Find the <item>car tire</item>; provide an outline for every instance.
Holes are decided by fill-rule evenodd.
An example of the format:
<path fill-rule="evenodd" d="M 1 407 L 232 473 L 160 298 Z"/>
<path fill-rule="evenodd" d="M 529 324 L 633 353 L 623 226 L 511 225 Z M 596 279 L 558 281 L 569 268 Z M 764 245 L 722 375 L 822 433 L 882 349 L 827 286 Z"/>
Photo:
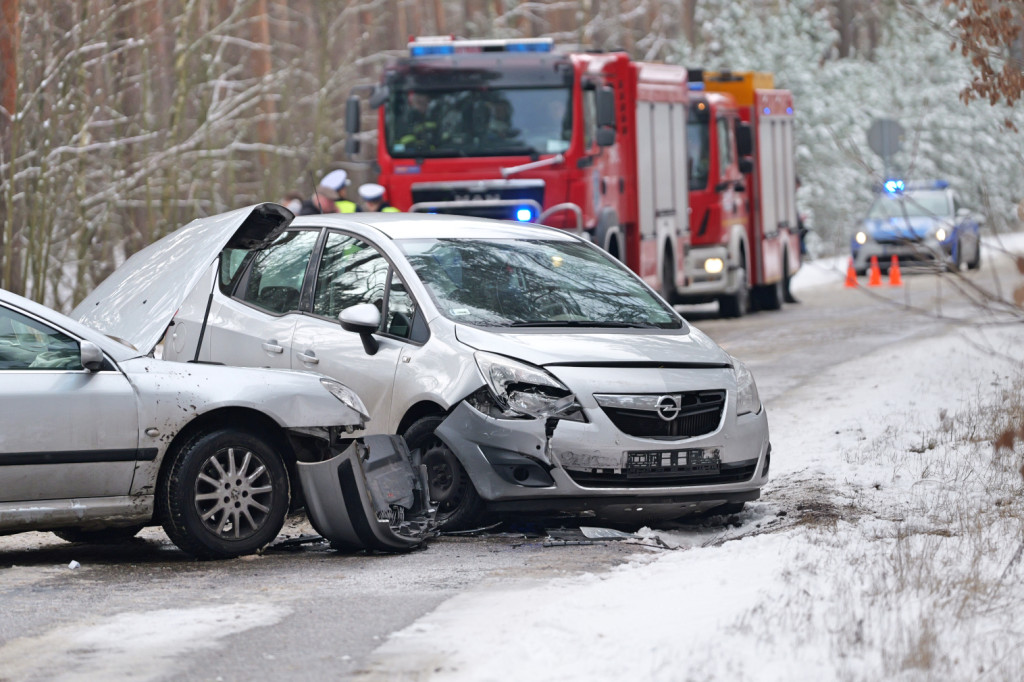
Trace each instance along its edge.
<path fill-rule="evenodd" d="M 287 469 L 278 452 L 264 439 L 242 430 L 225 428 L 195 436 L 174 451 L 158 493 L 158 509 L 165 532 L 180 549 L 201 559 L 224 559 L 254 552 L 275 539 L 283 525 L 290 503 L 290 490 Z"/>
<path fill-rule="evenodd" d="M 144 525 L 135 525 L 133 526 L 113 527 L 91 530 L 71 527 L 53 530 L 53 534 L 59 538 L 68 542 L 108 545 L 122 544 L 131 540 L 143 529 Z"/>
<path fill-rule="evenodd" d="M 740 268 L 737 275 L 740 281 L 740 285 L 735 293 L 725 296 L 719 297 L 719 313 L 722 317 L 733 318 L 737 318 L 741 317 L 750 311 L 750 291 L 745 268 Z"/>
<path fill-rule="evenodd" d="M 981 264 L 980 238 L 975 238 L 975 250 L 972 259 L 967 264 L 968 270 L 976 270 L 980 268 Z"/>
<path fill-rule="evenodd" d="M 438 415 L 431 415 L 419 419 L 410 425 L 403 434 L 410 451 L 420 449 L 422 462 L 426 466 L 431 502 L 437 505 L 436 519 L 441 530 L 459 530 L 471 528 L 477 524 L 484 505 L 467 472 L 447 445 L 434 432 L 444 419 Z"/>

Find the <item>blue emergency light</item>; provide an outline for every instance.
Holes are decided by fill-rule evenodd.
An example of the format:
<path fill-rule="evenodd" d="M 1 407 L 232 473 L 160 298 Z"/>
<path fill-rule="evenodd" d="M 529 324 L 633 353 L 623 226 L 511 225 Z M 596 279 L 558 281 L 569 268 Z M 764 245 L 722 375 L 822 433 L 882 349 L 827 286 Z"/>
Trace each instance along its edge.
<path fill-rule="evenodd" d="M 521 207 L 515 210 L 515 214 L 516 220 L 522 222 L 529 222 L 532 220 L 533 216 L 531 209 L 526 207 Z"/>
<path fill-rule="evenodd" d="M 899 193 L 905 190 L 905 184 L 903 180 L 892 179 L 887 181 L 882 185 L 886 191 L 891 194 Z"/>
<path fill-rule="evenodd" d="M 705 84 L 702 82 L 689 81 L 688 84 L 688 89 L 691 91 L 701 91 L 705 90 Z"/>
<path fill-rule="evenodd" d="M 410 47 L 410 53 L 412 57 L 418 57 L 442 55 L 450 55 L 455 53 L 454 45 L 450 44 L 424 44 L 422 45 L 414 45 Z"/>
<path fill-rule="evenodd" d="M 517 42 L 511 42 L 506 47 L 506 51 L 511 52 L 540 52 L 544 53 L 552 51 L 553 44 L 549 42 L 525 42 L 521 43 Z"/>

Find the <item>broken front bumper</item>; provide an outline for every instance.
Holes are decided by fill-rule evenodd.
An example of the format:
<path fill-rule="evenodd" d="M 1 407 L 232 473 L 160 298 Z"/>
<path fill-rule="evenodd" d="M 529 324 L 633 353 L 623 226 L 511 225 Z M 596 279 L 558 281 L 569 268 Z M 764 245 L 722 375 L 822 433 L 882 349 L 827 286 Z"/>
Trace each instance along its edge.
<path fill-rule="evenodd" d="M 341 453 L 327 460 L 313 463 L 299 462 L 297 466 L 306 501 L 307 514 L 315 530 L 331 543 L 333 548 L 345 551 L 369 550 L 391 552 L 414 549 L 436 534 L 435 511 L 428 501 L 425 469 L 420 466 L 418 459 L 410 454 L 403 439 L 397 436 L 376 435 L 357 440 Z"/>
<path fill-rule="evenodd" d="M 673 442 L 636 438 L 620 433 L 599 410 L 586 410 L 590 422 L 559 421 L 550 440 L 546 436 L 544 419 L 497 419 L 483 414 L 465 402 L 458 404 L 435 432 L 460 459 L 480 495 L 494 511 L 539 511 L 578 514 L 625 522 L 673 518 L 728 503 L 758 499 L 760 489 L 767 481 L 770 452 L 766 414 L 763 408 L 757 415 L 727 416 L 715 431 L 704 436 Z M 714 453 L 721 463 L 718 477 L 667 481 L 631 478 L 624 471 L 629 452 L 669 451 L 679 449 Z"/>

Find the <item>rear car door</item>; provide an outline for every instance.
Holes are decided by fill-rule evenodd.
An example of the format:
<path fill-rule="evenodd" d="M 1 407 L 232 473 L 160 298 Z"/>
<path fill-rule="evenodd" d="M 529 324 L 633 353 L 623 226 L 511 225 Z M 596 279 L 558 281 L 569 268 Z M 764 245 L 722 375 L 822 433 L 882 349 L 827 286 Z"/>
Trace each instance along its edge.
<path fill-rule="evenodd" d="M 368 242 L 342 232 L 330 231 L 327 235 L 313 284 L 310 314 L 301 317 L 296 324 L 293 339 L 292 368 L 322 372 L 347 384 L 360 396 L 368 408 L 371 418 L 368 428 L 371 433 L 389 433 L 396 366 L 404 350 L 418 345 L 414 339 L 426 339 L 426 329 L 413 301 L 381 252 Z M 361 303 L 374 304 L 382 313 L 381 327 L 376 337 L 380 347 L 374 355 L 367 355 L 358 335 L 341 329 L 337 316 L 345 309 Z"/>
<path fill-rule="evenodd" d="M 0 304 L 0 502 L 122 496 L 129 494 L 136 460 L 155 457 L 156 452 L 139 452 L 138 409 L 134 392 L 127 378 L 110 363 L 96 373 L 81 368 L 79 340 L 32 316 Z"/>
<path fill-rule="evenodd" d="M 209 328 L 212 360 L 240 366 L 290 368 L 292 337 L 301 302 L 301 293 L 313 252 L 320 235 L 320 229 L 286 231 L 267 247 L 253 254 L 238 278 L 226 284 L 221 280 L 222 291 L 226 289 L 232 298 L 220 298 L 216 310 L 212 310 Z"/>

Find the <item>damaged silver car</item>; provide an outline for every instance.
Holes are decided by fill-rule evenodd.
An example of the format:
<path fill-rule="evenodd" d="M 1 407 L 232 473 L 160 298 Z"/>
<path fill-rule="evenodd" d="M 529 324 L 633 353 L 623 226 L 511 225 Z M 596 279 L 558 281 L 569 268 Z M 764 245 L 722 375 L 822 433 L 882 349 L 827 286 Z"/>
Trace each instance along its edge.
<path fill-rule="evenodd" d="M 751 372 L 684 319 L 619 262 L 585 240 L 557 229 L 453 216 L 364 213 L 297 217 L 253 249 L 237 243 L 220 253 L 212 244 L 201 263 L 210 267 L 189 277 L 175 277 L 166 262 L 182 245 L 196 241 L 185 227 L 129 261 L 73 312 L 77 318 L 117 336 L 123 328 L 93 310 L 101 302 L 108 311 L 145 308 L 147 295 L 121 283 L 135 280 L 177 282 L 191 289 L 167 330 L 153 326 L 151 342 L 164 333 L 164 357 L 283 368 L 313 369 L 346 382 L 368 403 L 373 433 L 400 434 L 426 467 L 430 495 L 446 528 L 470 527 L 484 510 L 581 514 L 614 522 L 641 524 L 712 508 L 735 509 L 758 496 L 768 477 L 770 451 L 767 421 Z"/>
<path fill-rule="evenodd" d="M 227 558 L 255 551 L 276 539 L 289 509 L 306 502 L 314 526 L 336 545 L 349 549 L 402 550 L 417 546 L 433 533 L 433 513 L 425 494 L 425 470 L 418 466 L 399 439 L 382 436 L 359 438 L 369 417 L 361 399 L 344 384 L 320 374 L 162 361 L 21 297 L 0 290 L 0 535 L 46 529 L 69 541 L 105 543 L 127 541 L 146 525 L 161 524 L 174 544 L 200 558 Z M 325 486 L 322 482 L 341 471 L 346 488 Z M 159 326 L 165 327 L 181 299 L 166 298 L 169 311 Z"/>

